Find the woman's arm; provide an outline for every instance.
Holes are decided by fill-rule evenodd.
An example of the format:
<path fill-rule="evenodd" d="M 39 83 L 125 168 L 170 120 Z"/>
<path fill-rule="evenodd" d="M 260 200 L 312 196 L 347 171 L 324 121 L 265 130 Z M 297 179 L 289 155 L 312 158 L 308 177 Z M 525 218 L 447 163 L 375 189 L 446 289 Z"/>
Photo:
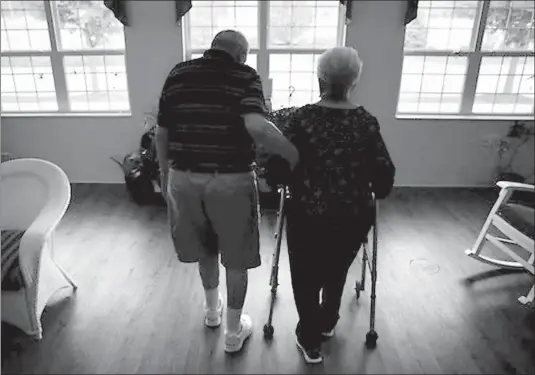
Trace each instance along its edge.
<path fill-rule="evenodd" d="M 377 199 L 384 199 L 390 194 L 393 187 L 396 170 L 389 153 L 383 138 L 380 132 L 380 127 L 377 120 L 374 116 L 370 124 L 370 137 L 368 143 L 371 162 L 371 168 L 370 172 L 371 178 L 371 187 Z"/>

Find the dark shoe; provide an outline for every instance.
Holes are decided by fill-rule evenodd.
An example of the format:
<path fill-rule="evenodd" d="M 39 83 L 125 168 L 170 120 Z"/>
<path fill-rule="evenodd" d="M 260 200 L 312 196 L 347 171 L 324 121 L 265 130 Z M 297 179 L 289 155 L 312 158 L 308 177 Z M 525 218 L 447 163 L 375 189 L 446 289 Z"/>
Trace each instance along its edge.
<path fill-rule="evenodd" d="M 319 348 L 315 349 L 306 349 L 299 341 L 299 339 L 296 335 L 296 343 L 302 354 L 307 364 L 318 364 L 323 362 L 323 358 L 321 355 Z"/>

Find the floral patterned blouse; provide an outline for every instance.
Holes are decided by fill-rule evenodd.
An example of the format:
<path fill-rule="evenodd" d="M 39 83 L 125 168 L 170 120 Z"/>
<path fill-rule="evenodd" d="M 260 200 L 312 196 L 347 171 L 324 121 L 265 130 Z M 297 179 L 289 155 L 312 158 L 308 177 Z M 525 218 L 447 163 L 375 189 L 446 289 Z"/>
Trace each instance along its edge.
<path fill-rule="evenodd" d="M 300 156 L 300 162 L 293 172 L 289 186 L 292 198 L 288 207 L 308 215 L 353 216 L 370 211 L 373 191 L 378 199 L 385 198 L 390 192 L 394 184 L 395 168 L 381 134 L 377 119 L 361 106 L 355 109 L 340 109 L 328 108 L 312 104 L 287 110 L 287 120 L 277 124 L 284 134 L 298 149 Z"/>

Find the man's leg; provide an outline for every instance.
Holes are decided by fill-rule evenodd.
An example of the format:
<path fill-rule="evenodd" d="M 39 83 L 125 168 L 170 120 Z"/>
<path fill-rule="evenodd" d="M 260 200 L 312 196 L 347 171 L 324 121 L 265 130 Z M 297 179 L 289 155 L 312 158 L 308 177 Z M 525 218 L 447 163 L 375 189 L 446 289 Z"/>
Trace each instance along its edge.
<path fill-rule="evenodd" d="M 219 284 L 219 257 L 217 253 L 213 254 L 207 255 L 199 259 L 199 272 L 206 295 L 206 308 L 216 308 L 218 300 L 219 295 L 217 294 L 213 297 L 217 297 L 215 299 L 211 298 L 211 294 L 213 294 L 218 290 Z"/>
<path fill-rule="evenodd" d="M 217 253 L 207 255 L 199 259 L 199 270 L 205 295 L 205 324 L 209 327 L 219 327 L 221 323 L 222 309 L 223 309 L 221 295 L 219 289 L 219 257 Z"/>
<path fill-rule="evenodd" d="M 198 262 L 199 271 L 205 293 L 205 324 L 211 327 L 220 326 L 222 308 L 220 301 L 218 288 L 219 282 L 219 262 L 217 250 L 217 242 L 210 224 L 206 219 L 201 198 L 207 182 L 211 180 L 212 176 L 208 175 L 193 174 L 179 171 L 171 171 L 168 188 L 168 211 L 172 237 L 179 260 L 187 263 Z"/>
<path fill-rule="evenodd" d="M 240 330 L 241 314 L 244 305 L 248 284 L 248 273 L 247 269 L 243 270 L 226 268 L 227 290 L 227 304 L 228 308 L 227 313 L 227 331 L 230 332 L 236 333 Z"/>
<path fill-rule="evenodd" d="M 253 174 L 222 174 L 214 178 L 207 190 L 204 200 L 208 217 L 218 238 L 218 245 L 227 274 L 227 324 L 225 346 L 226 352 L 235 352 L 241 349 L 245 340 L 252 334 L 252 323 L 250 318 L 242 313 L 248 285 L 248 269 L 258 267 L 260 263 L 258 223 L 258 198 Z"/>

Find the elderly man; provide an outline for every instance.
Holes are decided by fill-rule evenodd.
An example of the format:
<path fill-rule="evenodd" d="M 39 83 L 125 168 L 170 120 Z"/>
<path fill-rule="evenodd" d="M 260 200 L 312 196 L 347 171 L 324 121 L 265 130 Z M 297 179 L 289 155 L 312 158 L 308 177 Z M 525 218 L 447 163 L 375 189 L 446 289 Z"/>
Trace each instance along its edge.
<path fill-rule="evenodd" d="M 167 200 L 172 238 L 179 261 L 187 263 L 197 262 L 205 293 L 205 325 L 218 328 L 222 321 L 223 303 L 219 291 L 219 253 L 227 275 L 227 309 L 225 339 L 225 352 L 241 351 L 244 341 L 252 334 L 252 323 L 250 317 L 242 313 L 248 282 L 248 270 L 260 266 L 258 222 L 258 197 L 255 177 L 252 167 L 255 156 L 255 146 L 282 157 L 294 167 L 298 158 L 297 150 L 274 125 L 265 119 L 266 111 L 261 80 L 256 71 L 244 64 L 248 53 L 248 42 L 240 32 L 225 30 L 216 35 L 209 50 L 201 58 L 180 63 L 173 68 L 165 82 L 160 100 L 157 133 L 157 153 L 161 170 L 162 190 Z"/>

